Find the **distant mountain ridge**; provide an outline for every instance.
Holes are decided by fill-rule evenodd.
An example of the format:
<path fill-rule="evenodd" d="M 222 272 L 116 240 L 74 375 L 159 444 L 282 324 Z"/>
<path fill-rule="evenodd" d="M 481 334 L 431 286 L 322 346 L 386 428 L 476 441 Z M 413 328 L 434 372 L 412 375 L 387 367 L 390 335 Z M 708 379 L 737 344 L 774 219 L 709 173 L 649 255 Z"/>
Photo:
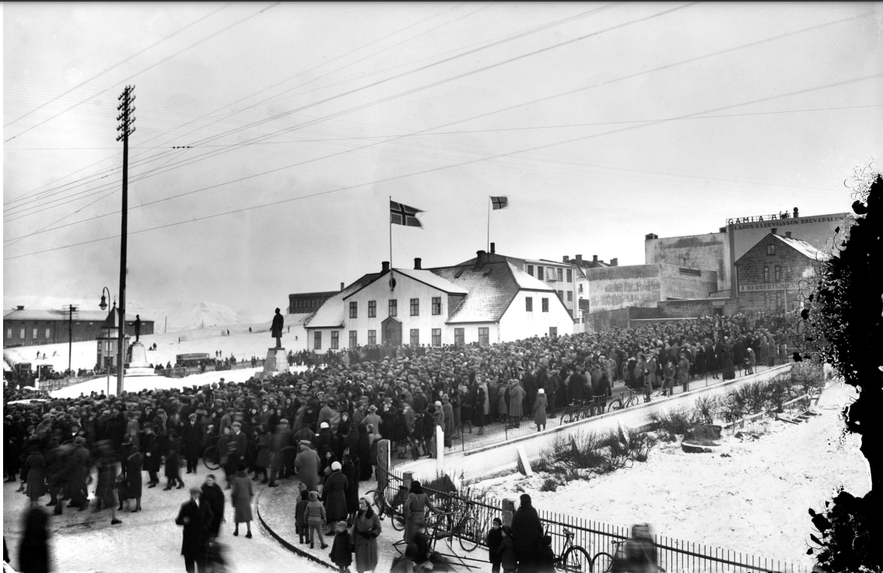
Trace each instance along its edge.
<path fill-rule="evenodd" d="M 127 301 L 126 316 L 127 320 L 132 320 L 137 313 L 145 320 L 153 320 L 155 333 L 172 332 L 245 324 L 253 324 L 271 321 L 272 315 L 262 319 L 241 311 L 236 311 L 223 304 L 207 301 L 173 303 L 165 309 L 148 308 L 137 301 Z M 78 305 L 82 309 L 100 310 L 95 300 L 58 300 L 47 297 L 21 297 L 13 301 L 7 300 L 4 305 L 8 310 L 17 305 L 23 305 L 27 308 L 40 309 L 59 309 L 68 304 Z"/>

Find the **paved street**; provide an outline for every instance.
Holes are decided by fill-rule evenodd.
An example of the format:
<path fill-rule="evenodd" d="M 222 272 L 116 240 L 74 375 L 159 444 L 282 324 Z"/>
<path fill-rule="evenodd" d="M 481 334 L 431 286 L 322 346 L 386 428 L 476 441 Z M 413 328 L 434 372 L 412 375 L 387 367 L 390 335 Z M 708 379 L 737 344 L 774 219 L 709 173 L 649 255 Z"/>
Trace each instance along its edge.
<path fill-rule="evenodd" d="M 94 514 L 91 509 L 82 511 L 65 509 L 63 516 L 51 518 L 51 551 L 54 571 L 67 573 L 104 572 L 122 573 L 151 571 L 160 572 L 184 572 L 184 561 L 180 554 L 182 530 L 174 521 L 179 507 L 187 498 L 187 489 L 163 491 L 164 479 L 157 488 L 146 489 L 146 472 L 142 512 L 135 514 L 125 512 L 120 515 L 121 525 L 111 526 L 109 509 Z M 326 572 L 330 569 L 297 556 L 285 548 L 256 523 L 252 523 L 253 539 L 245 539 L 243 526 L 238 537 L 232 537 L 233 511 L 228 498 L 225 511 L 226 523 L 222 526 L 220 540 L 226 547 L 227 571 L 246 573 L 254 571 L 294 571 L 308 573 Z M 5 483 L 3 491 L 4 534 L 13 567 L 18 565 L 18 544 L 22 531 L 21 520 L 28 501 L 22 493 L 16 493 L 17 484 Z M 186 486 L 201 484 L 208 471 L 201 464 L 197 475 L 183 475 Z M 52 511 L 44 506 L 50 499 L 47 495 L 40 499 L 43 508 Z M 216 471 L 216 476 L 223 477 L 223 471 Z M 258 486 L 257 491 L 266 486 Z"/>

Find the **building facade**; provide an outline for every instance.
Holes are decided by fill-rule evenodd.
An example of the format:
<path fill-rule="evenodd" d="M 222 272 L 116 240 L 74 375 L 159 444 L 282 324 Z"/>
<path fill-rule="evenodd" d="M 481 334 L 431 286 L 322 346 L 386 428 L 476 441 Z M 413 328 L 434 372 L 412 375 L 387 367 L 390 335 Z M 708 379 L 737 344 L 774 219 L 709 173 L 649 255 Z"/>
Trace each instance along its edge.
<path fill-rule="evenodd" d="M 815 275 L 821 262 L 827 259 L 828 255 L 805 241 L 793 238 L 789 230 L 783 235 L 778 234 L 778 228 L 773 226 L 768 233 L 736 261 L 736 278 L 737 308 L 741 311 L 763 310 L 780 311 L 792 310 L 799 307 L 801 292 L 810 288 L 810 281 Z"/>
<path fill-rule="evenodd" d="M 419 258 L 412 269 L 391 268 L 384 262 L 380 273 L 366 274 L 331 298 L 305 323 L 309 349 L 315 352 L 333 351 L 365 345 L 384 344 L 422 346 L 462 345 L 476 343 L 483 345 L 535 336 L 555 336 L 573 333 L 573 319 L 555 289 L 520 270 L 505 256 L 479 251 L 476 258 L 454 266 L 423 269 Z"/>
<path fill-rule="evenodd" d="M 62 310 L 25 309 L 22 305 L 16 308 L 5 313 L 3 318 L 4 348 L 10 347 L 65 343 L 99 339 L 106 335 L 105 322 L 116 310 L 115 306 L 109 311 L 75 311 L 71 321 L 69 312 Z M 154 334 L 154 321 L 141 317 L 141 336 Z M 126 327 L 126 335 L 134 337 L 134 315 L 127 314 Z"/>
<path fill-rule="evenodd" d="M 326 300 L 339 293 L 341 291 L 327 291 L 323 292 L 314 292 L 289 294 L 289 305 L 287 314 L 309 314 L 317 311 Z M 343 284 L 341 284 L 341 290 L 343 290 Z"/>

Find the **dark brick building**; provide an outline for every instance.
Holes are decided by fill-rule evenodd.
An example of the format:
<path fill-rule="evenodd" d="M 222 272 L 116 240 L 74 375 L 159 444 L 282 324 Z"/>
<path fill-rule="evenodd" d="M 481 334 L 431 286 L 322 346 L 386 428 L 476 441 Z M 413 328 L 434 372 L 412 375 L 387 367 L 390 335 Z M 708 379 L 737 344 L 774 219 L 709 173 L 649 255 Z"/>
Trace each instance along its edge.
<path fill-rule="evenodd" d="M 736 291 L 739 311 L 762 310 L 793 310 L 801 288 L 801 282 L 815 275 L 821 262 L 827 259 L 827 255 L 806 242 L 792 237 L 790 231 L 783 235 L 777 234 L 777 228 L 771 228 L 771 232 L 766 235 L 735 262 L 736 272 Z"/>
<path fill-rule="evenodd" d="M 3 341 L 4 348 L 11 347 L 63 343 L 69 342 L 69 335 L 73 342 L 96 340 L 103 335 L 102 328 L 116 310 L 115 305 L 110 311 L 86 311 L 82 310 L 74 312 L 72 322 L 68 311 L 61 310 L 25 309 L 22 305 L 5 313 L 3 319 L 4 336 Z M 141 316 L 141 336 L 154 334 L 154 321 Z M 126 333 L 134 338 L 134 326 L 135 314 L 126 314 Z"/>
<path fill-rule="evenodd" d="M 326 300 L 339 293 L 341 291 L 327 291 L 325 292 L 316 292 L 289 294 L 289 301 L 288 314 L 307 314 L 312 313 L 318 310 Z M 343 284 L 341 284 L 341 290 L 343 290 Z"/>

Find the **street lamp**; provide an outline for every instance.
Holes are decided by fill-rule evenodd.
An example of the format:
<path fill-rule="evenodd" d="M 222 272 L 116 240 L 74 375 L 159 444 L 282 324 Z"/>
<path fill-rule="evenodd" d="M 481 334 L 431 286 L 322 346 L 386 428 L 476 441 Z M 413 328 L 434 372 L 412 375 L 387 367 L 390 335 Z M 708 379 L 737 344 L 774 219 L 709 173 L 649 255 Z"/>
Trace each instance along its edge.
<path fill-rule="evenodd" d="M 108 306 L 107 301 L 110 297 L 110 293 L 108 288 L 107 287 L 103 287 L 103 289 L 100 302 L 99 307 L 101 310 L 105 310 Z M 105 297 L 104 292 L 107 292 L 107 298 Z"/>

